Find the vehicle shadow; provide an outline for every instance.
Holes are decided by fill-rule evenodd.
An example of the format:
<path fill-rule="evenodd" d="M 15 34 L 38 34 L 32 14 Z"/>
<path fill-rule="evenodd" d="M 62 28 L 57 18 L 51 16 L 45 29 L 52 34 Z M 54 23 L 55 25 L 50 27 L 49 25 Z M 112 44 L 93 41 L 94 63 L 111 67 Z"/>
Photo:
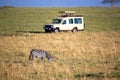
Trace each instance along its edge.
<path fill-rule="evenodd" d="M 28 33 L 41 34 L 46 34 L 51 32 L 38 31 L 15 31 L 18 33 Z"/>

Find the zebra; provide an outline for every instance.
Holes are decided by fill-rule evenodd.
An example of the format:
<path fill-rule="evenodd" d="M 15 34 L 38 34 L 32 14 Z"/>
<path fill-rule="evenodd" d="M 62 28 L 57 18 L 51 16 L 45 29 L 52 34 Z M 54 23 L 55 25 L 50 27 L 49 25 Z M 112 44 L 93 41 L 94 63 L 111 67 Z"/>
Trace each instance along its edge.
<path fill-rule="evenodd" d="M 34 49 L 33 49 L 30 51 L 29 60 L 32 60 L 33 61 L 35 57 L 38 58 L 43 59 L 41 60 L 45 60 L 46 57 L 50 63 L 52 60 L 52 58 L 50 54 L 46 51 L 41 49 L 42 50 Z"/>

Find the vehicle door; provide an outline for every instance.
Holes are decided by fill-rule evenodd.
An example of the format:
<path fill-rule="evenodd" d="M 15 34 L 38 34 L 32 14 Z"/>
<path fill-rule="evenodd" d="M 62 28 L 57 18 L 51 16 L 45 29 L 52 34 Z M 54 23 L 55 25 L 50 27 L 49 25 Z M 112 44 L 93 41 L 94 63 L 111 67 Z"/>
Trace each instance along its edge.
<path fill-rule="evenodd" d="M 67 24 L 68 26 L 66 18 L 65 20 L 62 20 L 62 23 L 60 27 L 60 30 L 66 30 L 67 28 Z"/>
<path fill-rule="evenodd" d="M 69 18 L 68 20 L 68 24 L 67 28 L 68 30 L 72 30 L 74 27 L 74 22 L 73 18 Z"/>
<path fill-rule="evenodd" d="M 74 18 L 75 25 L 79 30 L 82 29 L 83 29 L 83 23 L 82 18 Z"/>

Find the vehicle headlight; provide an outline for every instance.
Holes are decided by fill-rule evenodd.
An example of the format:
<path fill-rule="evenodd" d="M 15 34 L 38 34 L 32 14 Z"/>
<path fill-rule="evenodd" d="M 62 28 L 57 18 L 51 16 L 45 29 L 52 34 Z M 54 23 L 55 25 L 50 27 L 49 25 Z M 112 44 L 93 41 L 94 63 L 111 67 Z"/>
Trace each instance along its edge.
<path fill-rule="evenodd" d="M 51 28 L 54 28 L 53 24 L 52 26 L 51 24 Z"/>

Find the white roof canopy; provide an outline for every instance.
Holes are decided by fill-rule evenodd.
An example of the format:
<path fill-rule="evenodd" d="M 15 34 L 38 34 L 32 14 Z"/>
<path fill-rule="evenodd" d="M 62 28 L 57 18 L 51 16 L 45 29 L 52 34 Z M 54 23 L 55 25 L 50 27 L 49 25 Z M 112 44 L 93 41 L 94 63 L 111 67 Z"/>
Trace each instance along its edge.
<path fill-rule="evenodd" d="M 75 11 L 59 11 L 59 13 L 71 14 L 75 14 Z"/>

